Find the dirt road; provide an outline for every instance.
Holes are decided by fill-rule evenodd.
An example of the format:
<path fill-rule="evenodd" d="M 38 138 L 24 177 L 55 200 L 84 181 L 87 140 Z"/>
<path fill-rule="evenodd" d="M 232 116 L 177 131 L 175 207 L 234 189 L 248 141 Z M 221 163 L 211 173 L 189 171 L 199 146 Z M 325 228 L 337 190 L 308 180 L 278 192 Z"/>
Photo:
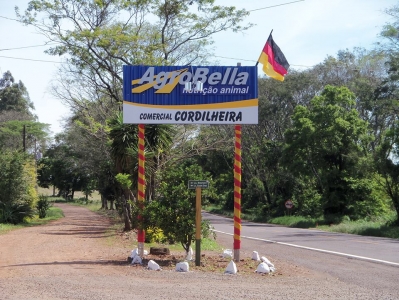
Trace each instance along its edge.
<path fill-rule="evenodd" d="M 114 231 L 107 231 L 111 223 L 107 219 L 81 207 L 56 204 L 64 210 L 65 218 L 42 226 L 19 229 L 0 236 L 0 299 L 156 299 L 341 299 L 399 299 L 398 287 L 379 289 L 367 288 L 367 284 L 361 286 L 353 282 L 345 282 L 334 276 L 293 263 L 292 259 L 279 256 L 277 252 L 270 258 L 275 264 L 279 273 L 274 276 L 250 275 L 226 275 L 219 273 L 193 271 L 188 273 L 178 273 L 173 270 L 149 271 L 141 267 L 134 267 L 127 264 L 126 259 L 133 247 L 118 243 L 109 244 L 116 239 L 108 238 Z M 221 236 L 217 239 L 228 247 L 231 243 L 231 237 Z M 250 244 L 246 249 L 242 249 L 242 256 L 249 255 L 252 251 Z"/>

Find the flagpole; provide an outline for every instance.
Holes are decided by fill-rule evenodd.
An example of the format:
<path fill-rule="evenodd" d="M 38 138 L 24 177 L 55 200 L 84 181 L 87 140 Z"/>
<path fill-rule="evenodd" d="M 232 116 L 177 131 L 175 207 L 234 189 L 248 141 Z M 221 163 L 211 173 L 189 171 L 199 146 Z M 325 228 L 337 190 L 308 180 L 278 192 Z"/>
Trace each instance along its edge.
<path fill-rule="evenodd" d="M 263 48 L 262 50 L 257 61 L 255 66 L 257 67 L 261 56 L 263 52 Z M 272 29 L 269 35 L 269 37 L 272 33 L 274 29 Z"/>

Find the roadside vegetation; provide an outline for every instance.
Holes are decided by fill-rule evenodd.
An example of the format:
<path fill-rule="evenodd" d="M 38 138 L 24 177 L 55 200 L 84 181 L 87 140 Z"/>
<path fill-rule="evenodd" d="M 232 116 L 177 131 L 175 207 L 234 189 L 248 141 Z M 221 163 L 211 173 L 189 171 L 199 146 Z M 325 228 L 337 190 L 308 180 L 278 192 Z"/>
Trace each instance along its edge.
<path fill-rule="evenodd" d="M 272 218 L 266 218 L 262 215 L 255 213 L 241 213 L 242 220 L 256 222 L 260 222 L 296 228 L 314 229 L 332 232 L 370 236 L 392 238 L 399 239 L 399 227 L 395 224 L 396 220 L 396 213 L 392 211 L 384 216 L 374 217 L 368 217 L 358 220 L 352 220 L 347 216 L 326 216 L 319 218 L 314 218 L 302 216 L 292 216 L 288 215 Z M 229 217 L 233 217 L 233 213 L 231 211 L 227 211 L 219 207 L 209 206 L 204 209 L 209 212 Z"/>
<path fill-rule="evenodd" d="M 74 202 L 108 214 L 115 212 L 122 221 L 124 231 L 143 229 L 147 231 L 147 242 L 161 242 L 180 243 L 186 251 L 194 242 L 195 210 L 195 191 L 187 188 L 188 180 L 208 180 L 211 188 L 203 190 L 203 207 L 210 205 L 225 214 L 232 215 L 234 206 L 234 130 L 233 126 L 169 125 L 145 125 L 145 190 L 143 203 L 138 203 L 138 125 L 124 124 L 121 110 L 123 78 L 121 71 L 124 65 L 210 65 L 212 35 L 223 30 L 244 31 L 254 25 L 245 22 L 248 11 L 218 6 L 211 1 L 180 0 L 176 1 L 86 1 L 70 0 L 66 6 L 55 0 L 30 1 L 27 8 L 17 9 L 17 17 L 28 26 L 33 26 L 46 38 L 51 37 L 51 45 L 45 53 L 68 58 L 60 69 L 52 91 L 71 111 L 63 132 L 50 139 L 48 125 L 37 122 L 33 104 L 22 82 L 17 82 L 8 70 L 0 80 L 0 224 L 17 224 L 26 222 L 34 216 L 40 199 L 37 186 L 51 190 L 51 200 Z M 266 77 L 258 79 L 259 125 L 242 125 L 242 147 L 241 206 L 243 219 L 302 227 L 395 237 L 399 223 L 399 29 L 399 6 L 394 6 L 386 10 L 387 24 L 380 33 L 381 41 L 375 49 L 344 49 L 306 70 L 290 69 L 283 83 Z M 294 205 L 288 216 L 284 203 L 290 199 Z M 202 226 L 204 238 L 211 234 L 205 221 Z M 91 200 L 96 190 L 98 198 Z"/>
<path fill-rule="evenodd" d="M 6 223 L 0 223 L 0 234 L 3 234 L 16 229 L 33 226 L 46 224 L 51 221 L 60 219 L 61 218 L 65 216 L 60 208 L 53 207 L 50 207 L 45 218 L 41 218 L 37 215 L 31 218 L 25 219 L 25 221 L 21 223 L 15 224 L 17 225 Z"/>

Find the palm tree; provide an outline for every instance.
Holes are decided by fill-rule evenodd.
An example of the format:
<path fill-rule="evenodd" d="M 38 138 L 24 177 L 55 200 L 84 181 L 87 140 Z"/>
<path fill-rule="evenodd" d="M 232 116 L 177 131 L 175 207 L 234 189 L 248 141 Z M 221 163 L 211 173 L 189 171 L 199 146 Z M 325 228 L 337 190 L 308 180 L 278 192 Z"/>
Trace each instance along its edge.
<path fill-rule="evenodd" d="M 132 187 L 137 187 L 138 169 L 138 126 L 134 124 L 124 124 L 122 112 L 117 112 L 113 118 L 108 121 L 108 125 L 110 128 L 109 135 L 111 151 L 111 155 L 115 164 L 115 169 L 117 173 L 125 173 L 131 175 L 132 183 Z M 155 175 L 161 163 L 162 159 L 166 154 L 172 144 L 172 139 L 174 132 L 174 127 L 170 125 L 165 125 L 147 125 L 145 132 L 145 154 L 147 163 L 146 168 L 146 175 L 148 188 L 146 190 L 146 198 L 151 199 L 154 194 L 156 184 L 155 179 Z M 136 188 L 134 190 L 123 188 L 123 197 L 125 225 L 125 230 L 129 230 L 130 226 L 129 222 L 130 210 L 126 200 L 135 199 L 133 191 L 137 192 Z"/>

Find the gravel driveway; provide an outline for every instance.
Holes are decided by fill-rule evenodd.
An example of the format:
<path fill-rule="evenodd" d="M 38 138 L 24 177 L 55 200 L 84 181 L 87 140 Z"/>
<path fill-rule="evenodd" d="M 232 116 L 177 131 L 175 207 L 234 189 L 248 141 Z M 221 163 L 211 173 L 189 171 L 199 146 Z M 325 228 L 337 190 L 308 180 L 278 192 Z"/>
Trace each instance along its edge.
<path fill-rule="evenodd" d="M 339 299 L 399 299 L 399 291 L 397 284 L 391 288 L 389 284 L 380 289 L 366 282 L 360 283 L 355 280 L 343 280 L 331 272 L 325 272 L 317 268 L 298 263 L 291 257 L 285 257 L 288 251 L 276 246 L 265 248 L 270 250 L 268 258 L 275 264 L 278 271 L 275 276 L 249 275 L 226 275 L 218 273 L 193 271 L 188 273 L 179 273 L 171 270 L 151 271 L 128 265 L 126 259 L 132 249 L 120 244 L 110 244 L 112 231 L 107 230 L 111 224 L 106 218 L 81 207 L 57 204 L 64 212 L 65 218 L 50 223 L 46 225 L 19 229 L 0 236 L 0 299 L 179 299 Z M 241 257 L 251 254 L 255 244 L 242 243 Z M 232 241 L 230 236 L 219 236 L 218 241 L 226 247 L 231 247 Z M 364 269 L 358 270 L 373 272 L 373 267 L 362 262 Z M 391 268 L 392 275 L 399 275 L 398 269 Z M 335 257 L 323 256 L 334 264 Z M 357 270 L 350 270 L 355 278 Z M 399 276 L 392 279 L 399 283 Z M 301 259 L 310 254 L 304 252 Z"/>

